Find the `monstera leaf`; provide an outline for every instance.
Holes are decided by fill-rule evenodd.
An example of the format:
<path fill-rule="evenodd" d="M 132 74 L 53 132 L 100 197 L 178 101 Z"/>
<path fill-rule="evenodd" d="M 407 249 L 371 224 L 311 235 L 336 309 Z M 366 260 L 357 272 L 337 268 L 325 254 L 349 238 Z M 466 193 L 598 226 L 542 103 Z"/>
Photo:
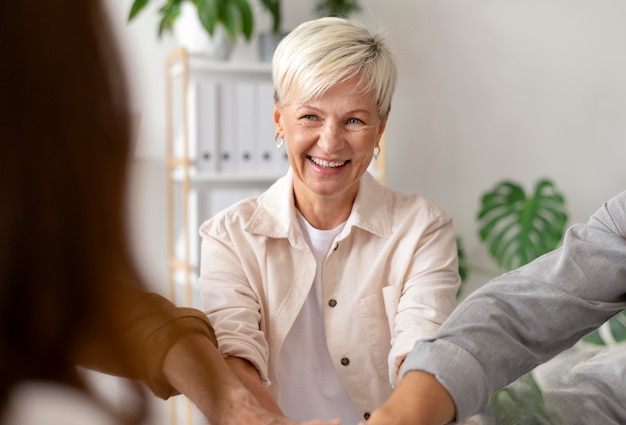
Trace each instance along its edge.
<path fill-rule="evenodd" d="M 560 242 L 564 232 L 567 220 L 564 197 L 558 192 L 554 184 L 545 178 L 536 183 L 533 194 L 527 195 L 521 186 L 510 181 L 504 181 L 500 183 L 491 191 L 483 195 L 481 201 L 481 208 L 478 214 L 478 219 L 480 227 L 479 234 L 482 241 L 488 243 L 489 253 L 501 267 L 510 270 L 519 267 L 556 248 Z"/>

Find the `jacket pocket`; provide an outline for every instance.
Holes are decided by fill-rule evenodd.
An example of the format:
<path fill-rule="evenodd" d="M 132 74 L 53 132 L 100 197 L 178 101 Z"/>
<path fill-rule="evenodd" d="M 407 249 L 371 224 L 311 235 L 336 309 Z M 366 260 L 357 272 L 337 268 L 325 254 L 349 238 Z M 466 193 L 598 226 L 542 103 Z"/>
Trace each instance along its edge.
<path fill-rule="evenodd" d="M 378 377 L 381 382 L 388 382 L 388 372 L 387 359 L 391 348 L 389 326 L 389 320 L 394 320 L 387 317 L 383 293 L 378 291 L 378 293 L 359 300 L 358 305 L 359 313 L 366 337 L 369 349 L 372 356 Z"/>
<path fill-rule="evenodd" d="M 395 318 L 398 311 L 398 307 L 402 292 L 402 286 L 398 285 L 391 285 L 383 288 L 382 291 L 384 306 L 386 314 L 388 321 L 389 330 L 391 337 L 391 343 L 395 337 Z"/>

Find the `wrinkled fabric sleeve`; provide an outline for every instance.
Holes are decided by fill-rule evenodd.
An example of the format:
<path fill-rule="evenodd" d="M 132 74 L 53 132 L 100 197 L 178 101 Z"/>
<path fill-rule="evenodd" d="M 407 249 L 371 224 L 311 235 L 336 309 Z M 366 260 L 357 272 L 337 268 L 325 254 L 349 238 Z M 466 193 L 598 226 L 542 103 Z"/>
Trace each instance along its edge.
<path fill-rule="evenodd" d="M 450 217 L 445 215 L 434 220 L 421 237 L 419 243 L 415 248 L 413 258 L 397 304 L 397 311 L 393 314 L 392 333 L 392 348 L 388 354 L 390 384 L 395 385 L 399 372 L 399 368 L 417 340 L 432 337 L 456 306 L 456 295 L 460 283 L 454 225 Z"/>
<path fill-rule="evenodd" d="M 241 245 L 237 246 L 231 237 L 232 232 L 223 221 L 215 220 L 205 223 L 201 228 L 201 261 L 199 285 L 205 313 L 215 326 L 220 352 L 223 356 L 232 356 L 247 360 L 256 368 L 264 385 L 270 385 L 268 364 L 269 360 L 269 347 L 262 327 L 262 304 L 259 294 L 250 285 L 240 257 L 246 258 L 246 254 L 255 255 L 250 251 L 245 251 Z"/>
<path fill-rule="evenodd" d="M 601 207 L 585 225 L 581 224 L 570 227 L 566 233 L 562 247 L 541 257 L 528 265 L 495 279 L 475 292 L 461 303 L 432 339 L 417 342 L 404 364 L 402 371 L 423 370 L 435 375 L 453 397 L 457 411 L 457 421 L 467 418 L 481 410 L 495 391 L 574 344 L 583 336 L 626 307 L 626 192 L 622 192 Z"/>
<path fill-rule="evenodd" d="M 78 365 L 105 373 L 140 380 L 145 383 L 156 396 L 165 399 L 179 392 L 170 385 L 163 372 L 163 363 L 170 348 L 182 337 L 191 333 L 198 333 L 206 336 L 217 346 L 215 335 L 212 327 L 205 314 L 193 308 L 179 307 L 160 295 L 145 292 L 127 287 L 122 287 L 120 294 L 120 303 L 119 308 L 124 309 L 125 325 L 121 339 L 125 346 L 130 346 L 137 357 L 138 368 L 129 370 L 127 359 L 120 358 L 111 345 L 99 338 L 95 340 L 79 360 Z"/>
<path fill-rule="evenodd" d="M 626 348 L 621 343 L 608 349 L 600 351 L 596 355 L 573 364 L 565 362 L 547 379 L 543 379 L 541 387 L 545 402 L 561 424 L 581 424 L 623 425 L 626 421 Z"/>

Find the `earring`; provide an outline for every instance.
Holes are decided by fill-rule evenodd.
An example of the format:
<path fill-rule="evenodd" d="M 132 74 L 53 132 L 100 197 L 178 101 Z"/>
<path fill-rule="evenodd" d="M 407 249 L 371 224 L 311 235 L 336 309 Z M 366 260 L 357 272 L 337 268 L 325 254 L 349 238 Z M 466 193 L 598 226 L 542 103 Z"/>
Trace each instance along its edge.
<path fill-rule="evenodd" d="M 374 159 L 378 159 L 378 157 L 380 153 L 380 147 L 376 146 L 374 149 L 373 153 Z"/>
<path fill-rule="evenodd" d="M 275 139 L 275 143 L 277 150 L 281 150 L 280 149 L 284 143 L 284 139 L 283 137 L 279 137 L 277 132 Z"/>

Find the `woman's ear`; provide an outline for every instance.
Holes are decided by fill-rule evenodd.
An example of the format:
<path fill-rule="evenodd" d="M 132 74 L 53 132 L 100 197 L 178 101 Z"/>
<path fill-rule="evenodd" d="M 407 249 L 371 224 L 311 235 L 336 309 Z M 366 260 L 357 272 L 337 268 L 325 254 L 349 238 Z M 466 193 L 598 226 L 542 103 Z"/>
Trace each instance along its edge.
<path fill-rule="evenodd" d="M 377 141 L 376 146 L 378 146 L 385 131 L 388 118 L 388 113 L 381 121 L 378 126 L 378 128 Z"/>
<path fill-rule="evenodd" d="M 276 100 L 274 100 L 274 105 L 273 118 L 277 137 L 282 137 L 282 130 L 281 117 L 282 115 Z"/>

